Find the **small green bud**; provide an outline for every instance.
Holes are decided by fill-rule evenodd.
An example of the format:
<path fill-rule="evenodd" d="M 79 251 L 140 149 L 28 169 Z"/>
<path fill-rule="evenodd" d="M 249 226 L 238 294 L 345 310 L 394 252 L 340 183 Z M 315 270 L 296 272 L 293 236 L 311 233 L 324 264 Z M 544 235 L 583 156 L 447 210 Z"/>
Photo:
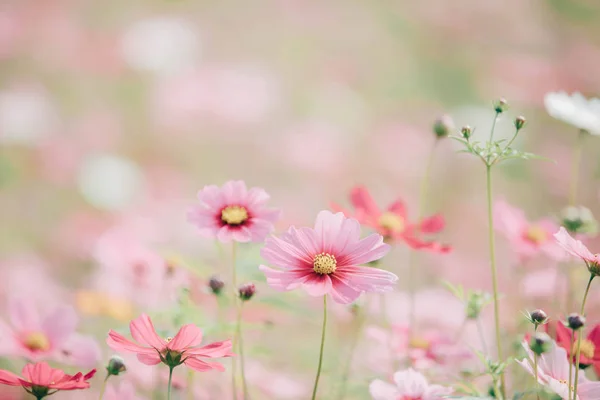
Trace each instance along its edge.
<path fill-rule="evenodd" d="M 254 283 L 248 283 L 241 285 L 238 290 L 239 290 L 239 296 L 243 301 L 247 301 L 251 299 L 254 295 L 256 291 L 256 289 Z"/>
<path fill-rule="evenodd" d="M 539 356 L 549 350 L 552 342 L 552 340 L 549 335 L 543 332 L 536 332 L 531 338 L 529 342 L 529 347 L 533 352 Z"/>
<path fill-rule="evenodd" d="M 535 325 L 542 325 L 547 323 L 548 321 L 548 317 L 546 313 L 542 310 L 538 309 L 533 311 L 529 314 L 530 318 L 530 321 Z"/>
<path fill-rule="evenodd" d="M 496 100 L 493 105 L 494 106 L 494 110 L 499 114 L 507 110 L 508 108 L 508 103 L 505 98 L 501 98 L 497 100 Z"/>
<path fill-rule="evenodd" d="M 468 125 L 461 128 L 461 133 L 463 137 L 463 138 L 468 140 L 471 137 L 472 133 L 472 128 Z"/>
<path fill-rule="evenodd" d="M 446 137 L 454 129 L 454 125 L 453 121 L 449 115 L 443 115 L 434 122 L 433 130 L 437 137 L 440 138 Z"/>
<path fill-rule="evenodd" d="M 126 371 L 126 368 L 124 360 L 120 357 L 115 355 L 110 358 L 110 359 L 106 368 L 109 375 L 113 375 L 117 376 L 121 373 Z"/>
<path fill-rule="evenodd" d="M 586 322 L 586 318 L 585 317 L 581 315 L 576 313 L 573 313 L 568 316 L 567 321 L 567 325 L 570 329 L 574 330 L 578 330 L 584 326 Z"/>
<path fill-rule="evenodd" d="M 219 295 L 224 287 L 225 285 L 224 281 L 222 280 L 217 276 L 214 276 L 210 278 L 208 286 L 215 295 Z"/>
<path fill-rule="evenodd" d="M 561 216 L 562 224 L 571 234 L 578 234 L 595 235 L 598 231 L 598 224 L 592 213 L 588 208 L 581 206 L 570 206 L 562 210 Z"/>
<path fill-rule="evenodd" d="M 521 130 L 525 125 L 527 121 L 526 121 L 525 117 L 521 116 L 519 116 L 515 119 L 514 124 L 517 130 Z"/>

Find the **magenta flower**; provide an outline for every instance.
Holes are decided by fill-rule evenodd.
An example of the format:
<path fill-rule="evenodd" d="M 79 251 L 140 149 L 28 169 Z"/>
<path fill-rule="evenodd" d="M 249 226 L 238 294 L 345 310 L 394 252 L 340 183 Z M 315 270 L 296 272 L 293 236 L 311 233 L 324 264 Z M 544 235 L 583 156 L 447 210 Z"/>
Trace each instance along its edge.
<path fill-rule="evenodd" d="M 4 337 L 0 353 L 15 356 L 23 357 L 31 361 L 48 360 L 53 360 L 64 363 L 86 367 L 92 367 L 98 362 L 101 356 L 99 346 L 91 336 L 82 335 L 76 332 L 78 317 L 74 309 L 69 306 L 61 306 L 42 316 L 31 301 L 23 299 L 12 299 L 9 304 L 9 310 L 10 325 L 1 323 L 0 328 Z"/>
<path fill-rule="evenodd" d="M 229 181 L 220 188 L 214 185 L 206 186 L 197 194 L 201 204 L 192 208 L 188 213 L 188 220 L 200 229 L 201 234 L 208 237 L 215 237 L 220 241 L 226 243 L 233 241 L 242 242 L 262 242 L 273 229 L 273 224 L 279 217 L 280 211 L 266 208 L 265 205 L 270 197 L 262 188 L 252 188 L 248 191 L 243 181 Z"/>
<path fill-rule="evenodd" d="M 412 369 L 408 369 L 403 371 L 399 371 L 394 374 L 394 385 L 380 380 L 375 380 L 370 384 L 369 389 L 371 395 L 374 400 L 442 400 L 452 393 L 452 389 L 438 385 L 431 385 L 422 374 Z"/>
<path fill-rule="evenodd" d="M 192 324 L 183 325 L 175 336 L 164 339 L 158 336 L 150 319 L 145 313 L 130 322 L 131 335 L 139 344 L 132 342 L 111 329 L 106 342 L 113 350 L 127 352 L 136 354 L 139 361 L 147 365 L 155 365 L 163 362 L 171 368 L 183 364 L 197 371 L 203 372 L 213 370 L 224 371 L 224 367 L 220 363 L 204 361 L 200 358 L 213 358 L 234 356 L 231 352 L 231 340 L 217 342 L 201 347 L 196 347 L 202 342 L 202 330 Z"/>
<path fill-rule="evenodd" d="M 381 235 L 373 234 L 361 240 L 359 222 L 353 219 L 347 218 L 341 213 L 334 214 L 328 211 L 321 211 L 317 216 L 314 229 L 306 227 L 300 228 L 290 227 L 288 231 L 279 237 L 269 237 L 261 253 L 262 257 L 281 269 L 277 270 L 261 265 L 259 269 L 265 273 L 269 285 L 277 290 L 288 291 L 301 286 L 312 296 L 331 295 L 334 301 L 345 304 L 352 302 L 363 292 L 382 292 L 391 291 L 394 283 L 399 279 L 391 272 L 371 267 L 364 267 L 359 265 L 379 259 L 389 251 L 390 246 L 384 243 Z"/>
<path fill-rule="evenodd" d="M 4 370 L 0 370 L 0 384 L 11 386 L 21 386 L 29 393 L 33 395 L 38 399 L 54 394 L 56 391 L 65 390 L 87 389 L 91 386 L 87 381 L 93 377 L 96 371 L 95 369 L 84 375 L 80 372 L 73 376 L 65 374 L 62 370 L 52 368 L 44 362 L 33 364 L 29 364 L 24 367 L 22 371 L 22 378 L 9 371 Z"/>
<path fill-rule="evenodd" d="M 559 226 L 550 219 L 541 219 L 532 223 L 527 219 L 523 210 L 514 207 L 503 201 L 497 201 L 494 207 L 494 218 L 496 227 L 509 241 L 513 249 L 522 261 L 526 261 L 528 259 L 539 254 L 544 254 L 550 258 L 560 262 L 565 258 L 564 253 L 552 238 L 553 234 Z"/>
<path fill-rule="evenodd" d="M 571 237 L 564 227 L 561 227 L 558 232 L 554 234 L 554 236 L 559 246 L 561 246 L 566 252 L 575 257 L 579 258 L 585 262 L 590 272 L 595 275 L 600 275 L 600 254 L 593 254 L 582 242 Z"/>

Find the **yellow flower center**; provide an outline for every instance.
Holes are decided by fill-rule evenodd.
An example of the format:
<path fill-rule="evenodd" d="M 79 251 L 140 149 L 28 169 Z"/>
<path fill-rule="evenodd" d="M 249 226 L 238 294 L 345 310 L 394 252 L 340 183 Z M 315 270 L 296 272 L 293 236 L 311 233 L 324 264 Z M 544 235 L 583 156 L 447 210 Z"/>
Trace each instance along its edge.
<path fill-rule="evenodd" d="M 586 339 L 582 339 L 581 342 L 580 350 L 580 354 L 584 356 L 589 359 L 593 359 L 595 351 L 595 347 L 594 343 L 589 340 Z M 577 350 L 577 342 L 575 342 L 572 349 L 572 354 L 576 354 Z"/>
<path fill-rule="evenodd" d="M 32 332 L 25 337 L 24 343 L 27 348 L 33 351 L 45 351 L 50 348 L 50 344 L 49 340 L 45 334 L 40 332 Z"/>
<path fill-rule="evenodd" d="M 173 337 L 167 337 L 166 340 L 167 343 L 170 343 L 173 339 Z"/>
<path fill-rule="evenodd" d="M 327 253 L 321 253 L 314 256 L 313 263 L 313 267 L 315 272 L 319 274 L 330 274 L 336 271 L 337 263 L 335 256 Z"/>
<path fill-rule="evenodd" d="M 409 342 L 409 346 L 412 348 L 419 349 L 427 350 L 430 346 L 430 342 L 428 340 L 421 338 L 411 338 Z"/>
<path fill-rule="evenodd" d="M 379 218 L 378 222 L 380 226 L 393 232 L 399 232 L 403 230 L 405 226 L 405 222 L 403 218 L 396 214 L 388 211 L 382 214 Z"/>
<path fill-rule="evenodd" d="M 243 224 L 248 218 L 248 213 L 245 207 L 239 206 L 229 206 L 224 208 L 221 212 L 221 220 L 225 223 L 229 225 L 235 226 Z"/>
<path fill-rule="evenodd" d="M 548 233 L 542 228 L 538 226 L 534 225 L 529 227 L 525 234 L 526 239 L 527 239 L 535 244 L 540 244 L 544 242 L 548 239 Z"/>

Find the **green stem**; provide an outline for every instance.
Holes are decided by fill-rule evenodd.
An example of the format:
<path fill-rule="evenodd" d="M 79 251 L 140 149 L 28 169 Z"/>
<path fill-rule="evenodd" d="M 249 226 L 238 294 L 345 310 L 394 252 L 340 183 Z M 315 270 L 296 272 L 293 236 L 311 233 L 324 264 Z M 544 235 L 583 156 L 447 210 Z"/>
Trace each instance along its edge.
<path fill-rule="evenodd" d="M 107 374 L 107 375 L 104 380 L 102 385 L 99 397 L 99 400 L 102 400 L 106 389 L 108 378 L 109 380 L 110 374 Z"/>
<path fill-rule="evenodd" d="M 585 130 L 580 130 L 575 146 L 573 150 L 573 155 L 571 173 L 571 178 L 569 196 L 569 205 L 574 206 L 576 205 L 577 199 L 578 190 L 579 172 L 585 134 Z"/>
<path fill-rule="evenodd" d="M 489 142 L 492 143 L 493 141 L 494 134 L 495 130 L 496 122 L 500 113 L 498 112 L 496 112 L 494 117 L 493 122 L 491 129 L 490 137 Z"/>
<path fill-rule="evenodd" d="M 232 302 L 233 305 L 236 309 L 236 311 L 239 315 L 239 309 L 237 287 L 236 255 L 237 251 L 236 241 L 232 241 L 232 245 L 231 268 L 232 284 L 233 288 L 232 293 L 233 297 Z M 232 385 L 233 399 L 237 400 L 238 396 L 236 377 L 237 377 L 237 362 L 235 357 L 232 357 Z M 237 348 L 239 339 L 238 335 L 238 331 L 237 326 L 234 332 L 232 344 L 232 351 L 235 352 Z"/>
<path fill-rule="evenodd" d="M 420 224 L 427 205 L 427 194 L 435 151 L 439 139 L 436 138 L 428 155 L 425 170 L 420 185 L 417 224 L 417 235 L 421 234 Z M 409 343 L 412 338 L 416 329 L 415 306 L 415 292 L 416 288 L 415 275 L 415 261 L 416 251 L 412 250 L 409 253 L 407 280 L 409 296 Z"/>
<path fill-rule="evenodd" d="M 499 298 L 497 272 L 495 254 L 495 236 L 493 217 L 492 189 L 491 174 L 491 165 L 486 165 L 487 197 L 488 218 L 489 238 L 489 244 L 490 260 L 493 289 L 494 311 L 495 332 L 496 338 L 497 355 L 501 362 L 503 359 L 503 355 L 501 338 L 500 325 Z M 502 372 L 500 376 L 501 384 L 501 392 L 502 398 L 506 398 L 505 391 L 505 384 L 504 373 Z"/>
<path fill-rule="evenodd" d="M 320 348 L 319 360 L 318 365 L 317 372 L 314 385 L 311 400 L 315 400 L 317 392 L 319 380 L 321 372 L 322 365 L 323 353 L 325 340 L 327 317 L 327 297 L 325 294 L 323 297 L 323 305 L 324 309 L 323 316 L 323 322 L 321 339 Z"/>
<path fill-rule="evenodd" d="M 357 321 L 353 336 L 350 344 L 348 357 L 344 365 L 344 370 L 341 379 L 341 384 L 337 399 L 342 400 L 345 396 L 348 378 L 350 373 L 350 369 L 356 348 L 362 333 L 363 326 L 366 319 L 366 315 L 364 314 L 364 310 L 359 310 L 359 314 L 357 317 Z"/>
<path fill-rule="evenodd" d="M 573 389 L 574 394 L 573 396 L 576 400 L 577 396 L 578 376 L 579 372 L 580 358 L 580 350 L 581 342 L 583 334 L 583 326 L 579 331 L 578 339 L 577 343 L 575 372 L 574 391 Z M 580 313 L 583 317 L 586 302 L 590 287 L 593 280 L 596 274 L 591 274 L 585 291 L 581 307 Z M 569 365 L 570 369 L 572 367 Z"/>
<path fill-rule="evenodd" d="M 481 322 L 481 318 L 478 316 L 476 320 L 476 325 L 478 333 L 479 338 L 481 343 L 482 349 L 483 354 L 487 356 L 488 351 L 487 350 L 487 345 Z"/>
<path fill-rule="evenodd" d="M 173 369 L 174 369 L 173 367 L 169 367 L 169 374 L 168 387 L 167 400 L 170 400 L 171 398 L 172 377 Z"/>
<path fill-rule="evenodd" d="M 240 369 L 241 374 L 243 390 L 244 400 L 249 400 L 247 384 L 245 376 L 245 366 L 243 348 L 242 323 L 242 303 L 238 301 L 239 307 L 238 305 L 237 322 L 237 327 L 236 329 L 239 342 L 239 355 L 241 370 Z"/>
<path fill-rule="evenodd" d="M 512 144 L 518 135 L 520 130 L 517 128 L 514 135 L 513 136 L 508 143 L 504 148 L 504 150 L 509 149 Z"/>
<path fill-rule="evenodd" d="M 572 360 L 570 356 L 568 360 L 569 368 L 569 372 L 568 393 L 568 400 L 572 400 L 573 398 L 571 388 L 573 388 L 572 374 L 573 370 L 572 365 Z M 571 351 L 572 351 L 574 343 L 575 331 L 576 330 L 572 330 L 572 334 L 570 340 L 570 345 Z"/>
<path fill-rule="evenodd" d="M 194 370 L 190 368 L 188 371 L 188 375 L 187 388 L 188 388 L 187 393 L 187 399 L 189 400 L 193 400 L 194 396 L 193 386 L 194 384 Z"/>
<path fill-rule="evenodd" d="M 536 390 L 536 396 L 537 400 L 539 400 L 539 390 L 538 371 L 538 355 L 535 351 L 534 354 L 534 371 Z M 534 332 L 537 332 L 538 325 L 537 322 L 534 326 Z"/>

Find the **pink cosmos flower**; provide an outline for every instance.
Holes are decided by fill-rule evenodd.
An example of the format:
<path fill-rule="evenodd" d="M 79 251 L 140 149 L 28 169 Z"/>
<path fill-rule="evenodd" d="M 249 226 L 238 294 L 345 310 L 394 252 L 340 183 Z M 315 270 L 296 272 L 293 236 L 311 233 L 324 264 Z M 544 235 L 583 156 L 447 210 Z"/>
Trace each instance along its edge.
<path fill-rule="evenodd" d="M 574 369 L 576 368 L 569 363 L 566 350 L 559 346 L 553 341 L 550 350 L 542 354 L 538 359 L 538 382 L 557 394 L 563 399 L 569 398 L 569 392 L 573 392 L 573 388 L 569 388 L 569 367 L 573 378 L 575 376 Z M 588 380 L 584 374 L 579 374 L 577 392 L 575 400 L 594 400 L 600 398 L 600 382 L 593 382 Z M 529 348 L 528 344 L 524 341 L 522 344 L 529 357 L 517 362 L 529 373 L 534 376 L 534 354 Z"/>
<path fill-rule="evenodd" d="M 442 400 L 448 395 L 452 393 L 452 389 L 438 385 L 430 385 L 425 377 L 420 373 L 412 369 L 408 369 L 403 371 L 399 371 L 394 374 L 394 379 L 395 385 L 379 380 L 375 380 L 369 385 L 370 394 L 374 400 Z"/>
<path fill-rule="evenodd" d="M 395 201 L 385 210 L 381 211 L 366 188 L 361 186 L 357 186 L 351 190 L 350 196 L 350 200 L 355 209 L 354 217 L 362 224 L 370 227 L 374 229 L 388 240 L 393 241 L 402 241 L 412 248 L 417 249 L 427 250 L 435 252 L 445 253 L 451 250 L 449 246 L 441 244 L 435 241 L 426 241 L 421 238 L 421 234 L 433 234 L 438 233 L 444 229 L 445 221 L 441 215 L 436 215 L 424 219 L 418 223 L 409 223 L 405 204 L 399 199 Z M 351 218 L 351 213 L 343 210 L 337 204 L 332 204 L 333 211 L 341 211 Z"/>
<path fill-rule="evenodd" d="M 155 365 L 162 362 L 172 368 L 179 365 L 184 364 L 197 371 L 203 372 L 213 370 L 224 371 L 224 367 L 220 363 L 204 361 L 200 358 L 233 357 L 231 340 L 217 342 L 201 347 L 197 347 L 202 339 L 202 330 L 192 324 L 183 325 L 175 336 L 164 339 L 158 336 L 150 319 L 145 313 L 130 322 L 130 331 L 133 338 L 142 345 L 130 341 L 123 336 L 110 329 L 107 344 L 114 350 L 135 353 L 139 361 L 147 365 Z"/>
<path fill-rule="evenodd" d="M 399 279 L 393 273 L 372 267 L 363 267 L 359 265 L 382 258 L 389 250 L 390 246 L 384 243 L 381 235 L 373 234 L 361 240 L 359 222 L 353 219 L 347 218 L 341 213 L 334 214 L 328 211 L 321 211 L 317 216 L 314 229 L 306 227 L 300 228 L 290 227 L 288 231 L 279 237 L 270 237 L 261 251 L 262 258 L 282 269 L 276 270 L 263 265 L 258 268 L 266 274 L 268 284 L 276 290 L 288 291 L 301 286 L 312 296 L 321 296 L 330 294 L 335 302 L 346 304 L 355 300 L 363 292 L 384 292 L 391 291 L 394 283 Z"/>
<path fill-rule="evenodd" d="M 494 207 L 494 217 L 496 229 L 500 231 L 509 241 L 513 249 L 519 257 L 521 262 L 525 261 L 541 253 L 555 260 L 560 261 L 564 259 L 564 254 L 552 238 L 552 234 L 557 231 L 558 225 L 549 219 L 542 219 L 532 223 L 528 221 L 523 210 L 514 207 L 503 201 L 497 201 Z"/>
<path fill-rule="evenodd" d="M 554 236 L 559 246 L 563 248 L 567 253 L 584 261 L 591 273 L 596 275 L 600 274 L 600 254 L 593 254 L 582 242 L 571 237 L 564 227 L 560 227 L 559 231 L 553 235 Z"/>
<path fill-rule="evenodd" d="M 64 363 L 86 367 L 92 367 L 98 362 L 101 356 L 100 348 L 94 339 L 90 336 L 79 335 L 76 331 L 78 316 L 71 306 L 61 306 L 42 316 L 31 300 L 18 299 L 9 301 L 9 313 L 10 325 L 0 322 L 0 331 L 3 335 L 3 343 L 0 349 L 0 353 L 22 357 L 34 361 L 49 359 Z"/>
<path fill-rule="evenodd" d="M 214 185 L 206 186 L 197 194 L 201 204 L 191 209 L 188 213 L 188 220 L 199 228 L 202 234 L 209 237 L 216 237 L 219 241 L 227 243 L 233 240 L 239 242 L 262 242 L 273 229 L 273 224 L 279 217 L 280 211 L 266 208 L 265 205 L 270 197 L 262 188 L 252 188 L 248 190 L 243 181 L 229 181 L 220 188 Z"/>
<path fill-rule="evenodd" d="M 84 375 L 80 372 L 73 376 L 65 374 L 62 370 L 52 368 L 44 362 L 33 364 L 29 364 L 24 367 L 22 371 L 22 378 L 9 371 L 4 370 L 0 370 L 0 384 L 12 386 L 21 386 L 29 393 L 40 399 L 61 390 L 69 390 L 86 389 L 90 387 L 88 380 L 94 376 L 96 370 L 94 369 Z"/>

